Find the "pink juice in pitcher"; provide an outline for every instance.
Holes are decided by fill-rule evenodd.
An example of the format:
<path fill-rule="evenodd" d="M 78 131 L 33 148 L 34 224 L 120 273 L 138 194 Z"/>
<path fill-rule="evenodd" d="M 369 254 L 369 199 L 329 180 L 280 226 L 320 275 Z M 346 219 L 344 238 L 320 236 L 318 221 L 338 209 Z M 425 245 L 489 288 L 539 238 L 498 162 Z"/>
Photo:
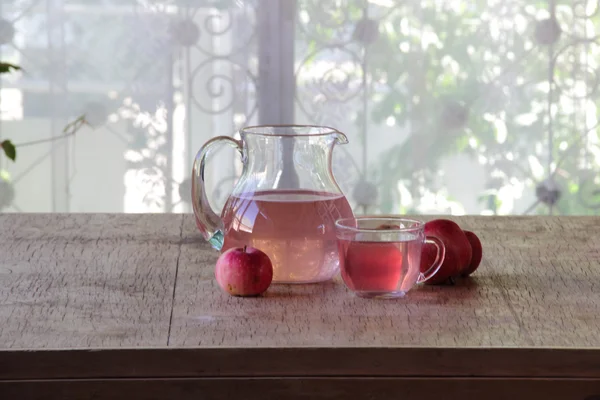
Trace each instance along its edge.
<path fill-rule="evenodd" d="M 273 282 L 282 283 L 305 283 L 325 281 L 332 278 L 339 268 L 339 260 L 335 229 L 336 219 L 354 217 L 351 208 L 344 196 L 332 193 L 300 190 L 274 190 L 240 194 L 231 196 L 224 207 L 222 217 L 225 228 L 223 251 L 233 247 L 252 246 L 265 252 L 272 260 L 274 271 Z"/>

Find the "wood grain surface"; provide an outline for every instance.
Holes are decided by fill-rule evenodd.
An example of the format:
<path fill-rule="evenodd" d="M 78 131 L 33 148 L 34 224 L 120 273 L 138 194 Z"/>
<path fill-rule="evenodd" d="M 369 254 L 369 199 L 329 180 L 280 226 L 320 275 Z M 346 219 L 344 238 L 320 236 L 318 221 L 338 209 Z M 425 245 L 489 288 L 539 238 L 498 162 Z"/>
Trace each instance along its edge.
<path fill-rule="evenodd" d="M 312 285 L 273 285 L 263 298 L 232 298 L 218 290 L 212 270 L 218 254 L 203 242 L 190 215 L 26 214 L 0 214 L 0 379 L 181 377 L 306 376 L 487 377 L 514 376 L 600 379 L 600 217 L 454 217 L 462 227 L 478 233 L 484 246 L 484 260 L 473 278 L 459 281 L 456 286 L 418 286 L 402 300 L 367 300 L 354 297 L 339 281 Z"/>
<path fill-rule="evenodd" d="M 22 215 L 0 214 L 0 348 L 24 349 L 41 348 L 107 348 L 129 346 L 167 346 L 177 262 L 181 240 L 182 216 L 156 215 L 139 216 L 135 215 L 46 215 L 28 214 Z"/>
<path fill-rule="evenodd" d="M 374 300 L 354 297 L 338 279 L 331 283 L 312 285 L 275 285 L 262 297 L 249 299 L 231 297 L 221 292 L 213 278 L 213 266 L 218 253 L 198 250 L 196 229 L 192 218 L 184 219 L 183 236 L 192 239 L 182 246 L 173 314 L 170 343 L 176 346 L 275 346 L 280 347 L 323 346 L 390 347 L 396 346 L 455 347 L 600 347 L 600 219 L 571 217 L 454 217 L 462 227 L 478 233 L 483 245 L 485 258 L 473 278 L 460 281 L 454 286 L 421 286 L 414 289 L 403 299 L 389 300 Z"/>

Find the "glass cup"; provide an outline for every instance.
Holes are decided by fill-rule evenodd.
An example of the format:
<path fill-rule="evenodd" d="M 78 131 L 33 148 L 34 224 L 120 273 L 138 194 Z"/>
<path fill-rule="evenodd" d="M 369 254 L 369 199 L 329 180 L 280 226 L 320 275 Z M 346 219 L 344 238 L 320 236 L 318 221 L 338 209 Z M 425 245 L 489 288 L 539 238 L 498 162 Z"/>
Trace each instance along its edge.
<path fill-rule="evenodd" d="M 437 273 L 445 257 L 445 247 L 442 241 L 435 237 L 424 236 L 424 222 L 412 219 L 389 217 L 358 217 L 336 220 L 336 234 L 339 253 L 341 276 L 346 286 L 358 296 L 369 298 L 392 298 L 403 297 L 415 284 L 425 282 Z M 434 263 L 423 274 L 420 267 L 422 247 L 426 243 L 434 245 L 438 251 Z"/>

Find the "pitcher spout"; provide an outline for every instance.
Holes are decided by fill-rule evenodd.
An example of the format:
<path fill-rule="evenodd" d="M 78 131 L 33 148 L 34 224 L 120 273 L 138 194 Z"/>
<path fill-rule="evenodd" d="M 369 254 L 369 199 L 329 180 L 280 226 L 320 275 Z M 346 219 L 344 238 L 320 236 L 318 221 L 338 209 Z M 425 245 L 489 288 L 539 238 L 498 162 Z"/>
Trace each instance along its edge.
<path fill-rule="evenodd" d="M 348 138 L 347 137 L 344 133 L 341 132 L 336 130 L 336 131 L 334 134 L 335 139 L 337 144 L 348 144 L 349 142 Z"/>

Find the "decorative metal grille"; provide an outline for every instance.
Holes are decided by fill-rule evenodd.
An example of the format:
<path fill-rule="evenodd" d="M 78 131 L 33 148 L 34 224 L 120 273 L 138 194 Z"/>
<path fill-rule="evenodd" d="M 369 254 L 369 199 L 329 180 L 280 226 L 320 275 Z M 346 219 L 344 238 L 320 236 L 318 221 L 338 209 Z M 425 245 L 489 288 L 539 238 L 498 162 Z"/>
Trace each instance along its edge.
<path fill-rule="evenodd" d="M 189 211 L 189 168 L 197 148 L 212 136 L 233 134 L 241 126 L 267 122 L 265 109 L 276 103 L 281 121 L 333 125 L 347 133 L 352 143 L 335 151 L 335 174 L 358 212 L 439 213 L 531 213 L 596 214 L 600 206 L 600 157 L 597 120 L 600 6 L 597 1 L 424 0 L 417 2 L 389 0 L 266 0 L 187 0 L 13 0 L 0 3 L 0 58 L 23 65 L 25 73 L 2 77 L 2 119 L 0 134 L 17 142 L 60 135 L 63 124 L 84 112 L 94 128 L 82 131 L 72 140 L 58 140 L 20 152 L 21 159 L 13 165 L 0 157 L 0 209 L 6 211 Z M 211 174 L 213 201 L 222 204 L 240 172 L 240 163 L 225 151 L 217 155 Z M 293 56 L 293 63 L 280 63 L 277 77 L 267 72 L 277 62 Z M 295 24 L 270 25 L 270 21 L 287 19 L 291 10 Z M 107 142 L 101 157 L 92 155 L 103 139 Z M 274 32 L 291 41 L 274 46 Z M 96 204 L 84 196 L 97 185 Z M 277 89 L 277 85 L 295 87 L 295 94 Z"/>
<path fill-rule="evenodd" d="M 299 2 L 299 33 L 298 102 L 306 120 L 346 127 L 360 144 L 354 151 L 356 169 L 345 167 L 357 180 L 353 194 L 356 204 L 386 212 L 460 212 L 509 213 L 529 212 L 578 214 L 595 212 L 598 194 L 597 123 L 596 114 L 599 53 L 597 28 L 600 19 L 597 1 L 535 3 L 520 1 L 359 1 L 325 2 L 304 0 Z M 444 160 L 458 153 L 477 160 L 462 171 L 444 172 Z M 482 203 L 466 208 L 449 201 L 452 197 L 479 198 Z M 447 190 L 450 181 L 467 189 L 467 193 Z M 485 180 L 476 182 L 473 169 L 480 169 Z"/>

